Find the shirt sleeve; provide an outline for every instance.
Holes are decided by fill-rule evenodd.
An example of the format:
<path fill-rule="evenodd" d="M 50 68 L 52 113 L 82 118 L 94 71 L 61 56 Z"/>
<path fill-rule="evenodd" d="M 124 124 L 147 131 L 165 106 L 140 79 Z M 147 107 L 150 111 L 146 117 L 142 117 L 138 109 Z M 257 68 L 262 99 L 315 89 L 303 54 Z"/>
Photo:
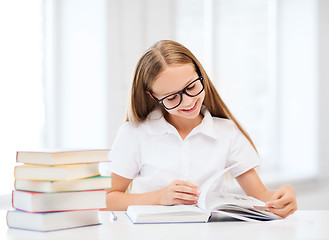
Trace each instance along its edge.
<path fill-rule="evenodd" d="M 133 179 L 137 174 L 140 170 L 140 156 L 138 144 L 137 133 L 137 127 L 132 124 L 128 122 L 123 125 L 119 128 L 118 132 L 111 149 L 109 153 L 109 162 L 110 160 L 109 167 L 110 171 L 121 176 L 129 179 Z"/>
<path fill-rule="evenodd" d="M 234 178 L 238 176 L 259 165 L 260 160 L 258 154 L 249 141 L 244 135 L 238 128 L 234 123 L 233 130 L 228 157 L 226 164 L 226 167 L 233 166 L 231 165 L 237 164 L 236 166 L 229 170 L 230 173 Z"/>

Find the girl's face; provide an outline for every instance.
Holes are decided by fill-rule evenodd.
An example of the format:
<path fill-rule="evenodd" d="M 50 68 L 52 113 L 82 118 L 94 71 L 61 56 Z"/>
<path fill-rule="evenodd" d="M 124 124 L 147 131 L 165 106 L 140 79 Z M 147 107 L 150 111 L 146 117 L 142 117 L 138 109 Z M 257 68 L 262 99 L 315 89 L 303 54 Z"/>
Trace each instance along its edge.
<path fill-rule="evenodd" d="M 185 64 L 183 65 L 172 65 L 167 67 L 158 77 L 153 84 L 152 89 L 153 97 L 154 95 L 157 99 L 161 99 L 171 94 L 182 90 L 188 85 L 199 77 L 192 64 Z M 194 97 L 191 97 L 185 94 L 182 94 L 182 100 L 179 106 L 171 110 L 166 111 L 173 117 L 180 119 L 182 118 L 187 119 L 194 119 L 198 117 L 200 113 L 201 108 L 205 95 L 204 89 L 200 94 Z"/>

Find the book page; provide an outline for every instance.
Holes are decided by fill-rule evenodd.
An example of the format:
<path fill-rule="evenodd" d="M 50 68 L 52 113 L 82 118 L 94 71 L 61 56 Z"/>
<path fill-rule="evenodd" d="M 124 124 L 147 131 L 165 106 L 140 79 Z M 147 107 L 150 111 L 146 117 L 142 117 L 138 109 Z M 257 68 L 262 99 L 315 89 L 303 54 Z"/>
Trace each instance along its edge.
<path fill-rule="evenodd" d="M 255 206 L 261 207 L 265 207 L 265 203 L 259 200 L 249 196 L 220 192 L 215 192 L 215 186 L 226 172 L 240 164 L 239 162 L 219 172 L 210 178 L 205 182 L 201 188 L 201 193 L 198 201 L 197 206 L 206 211 L 210 212 L 214 210 L 221 210 L 221 206 L 229 204 L 232 205 L 238 205 L 242 207 L 251 208 Z"/>
<path fill-rule="evenodd" d="M 216 211 L 212 214 L 217 214 L 222 215 L 233 218 L 234 219 L 236 219 L 249 222 L 259 222 L 259 220 L 256 220 L 251 218 L 245 217 L 241 215 L 228 212 L 224 211 Z"/>
<path fill-rule="evenodd" d="M 257 207 L 265 207 L 265 203 L 255 198 L 248 196 L 236 194 L 219 192 L 219 193 L 212 194 L 207 196 L 206 202 L 206 206 L 210 211 L 217 210 L 234 210 L 252 209 L 256 206 Z"/>
<path fill-rule="evenodd" d="M 183 214 L 192 213 L 204 213 L 204 211 L 198 208 L 193 205 L 175 205 L 171 206 L 153 205 L 131 205 L 130 207 L 129 205 L 127 212 L 129 212 L 132 210 L 140 215 L 157 215 L 166 214 L 185 213 Z"/>
<path fill-rule="evenodd" d="M 207 195 L 211 195 L 211 192 L 214 190 L 210 189 L 215 185 L 213 184 L 218 183 L 224 174 L 226 172 L 240 164 L 240 162 L 237 163 L 232 165 L 233 166 L 228 167 L 214 175 L 205 182 L 201 187 L 201 193 L 198 201 L 197 206 L 204 210 L 208 211 L 212 210 L 207 207 Z"/>

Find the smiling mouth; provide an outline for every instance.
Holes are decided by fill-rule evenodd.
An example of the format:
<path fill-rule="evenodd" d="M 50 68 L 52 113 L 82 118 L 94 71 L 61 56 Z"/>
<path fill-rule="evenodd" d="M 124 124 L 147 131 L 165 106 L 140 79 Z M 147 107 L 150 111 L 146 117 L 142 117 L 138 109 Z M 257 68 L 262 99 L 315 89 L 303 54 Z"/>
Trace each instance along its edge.
<path fill-rule="evenodd" d="M 187 112 L 191 112 L 195 110 L 197 106 L 197 102 L 195 102 L 195 104 L 190 108 L 186 109 L 182 109 L 182 111 Z"/>

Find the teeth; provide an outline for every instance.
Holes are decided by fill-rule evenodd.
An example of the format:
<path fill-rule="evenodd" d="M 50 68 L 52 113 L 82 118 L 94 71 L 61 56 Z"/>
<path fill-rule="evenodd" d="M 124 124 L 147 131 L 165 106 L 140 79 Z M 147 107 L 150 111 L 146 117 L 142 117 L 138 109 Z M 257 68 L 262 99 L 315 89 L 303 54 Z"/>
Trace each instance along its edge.
<path fill-rule="evenodd" d="M 194 104 L 191 108 L 187 109 L 184 110 L 190 110 L 196 105 Z"/>

